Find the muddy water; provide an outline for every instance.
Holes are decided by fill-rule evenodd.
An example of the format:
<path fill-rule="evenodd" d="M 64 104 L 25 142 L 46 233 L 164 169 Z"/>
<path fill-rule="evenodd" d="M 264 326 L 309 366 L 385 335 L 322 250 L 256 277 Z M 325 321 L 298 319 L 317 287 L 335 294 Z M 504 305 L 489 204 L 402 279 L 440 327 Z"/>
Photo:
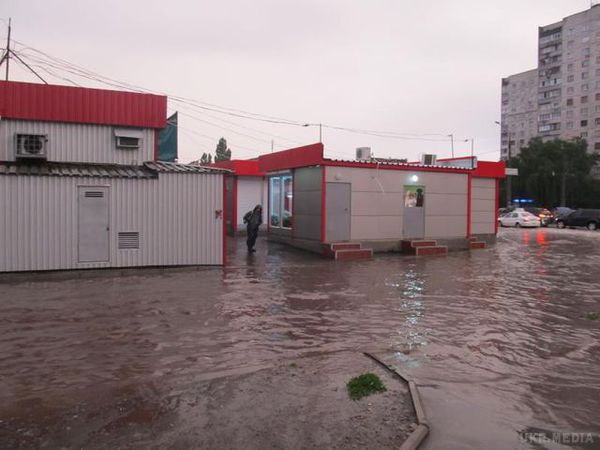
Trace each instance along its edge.
<path fill-rule="evenodd" d="M 581 318 L 588 311 L 600 311 L 600 232 L 549 230 L 502 230 L 495 249 L 422 259 L 395 255 L 377 257 L 374 261 L 340 264 L 259 240 L 259 253 L 247 258 L 242 243 L 232 245 L 229 268 L 194 271 L 140 271 L 133 275 L 66 278 L 2 284 L 0 294 L 0 441 L 14 446 L 75 445 L 102 438 L 104 432 L 133 423 L 149 423 L 168 419 L 170 426 L 177 426 L 178 392 L 183 392 L 196 381 L 224 373 L 234 373 L 282 360 L 340 350 L 373 349 L 389 355 L 419 382 L 433 429 L 426 448 L 541 448 L 521 441 L 519 433 L 594 433 L 595 444 L 583 448 L 600 448 L 600 323 Z M 553 448 L 579 447 L 564 443 Z M 111 411 L 125 412 L 116 418 Z"/>

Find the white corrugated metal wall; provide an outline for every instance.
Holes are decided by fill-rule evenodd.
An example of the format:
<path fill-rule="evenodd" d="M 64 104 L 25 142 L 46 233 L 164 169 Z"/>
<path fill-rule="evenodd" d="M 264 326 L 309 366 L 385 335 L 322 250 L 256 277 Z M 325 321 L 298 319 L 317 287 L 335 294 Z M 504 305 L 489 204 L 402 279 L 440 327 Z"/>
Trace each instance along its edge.
<path fill-rule="evenodd" d="M 158 179 L 94 178 L 66 177 L 25 176 L 3 175 L 0 179 L 0 272 L 10 271 L 141 266 L 192 265 L 218 265 L 223 263 L 223 217 L 217 217 L 216 211 L 223 209 L 223 176 L 219 174 L 191 174 L 161 173 Z M 110 262 L 78 263 L 77 186 L 108 186 L 110 203 Z M 136 250 L 119 250 L 117 244 L 118 232 L 140 232 L 140 248 Z"/>
<path fill-rule="evenodd" d="M 147 161 L 154 160 L 154 130 L 138 128 L 143 134 L 139 149 L 117 149 L 114 129 L 119 127 L 100 125 L 61 123 L 2 119 L 0 123 L 0 161 L 15 161 L 14 134 L 48 134 L 47 151 L 47 161 L 98 163 L 107 163 L 137 165 Z"/>

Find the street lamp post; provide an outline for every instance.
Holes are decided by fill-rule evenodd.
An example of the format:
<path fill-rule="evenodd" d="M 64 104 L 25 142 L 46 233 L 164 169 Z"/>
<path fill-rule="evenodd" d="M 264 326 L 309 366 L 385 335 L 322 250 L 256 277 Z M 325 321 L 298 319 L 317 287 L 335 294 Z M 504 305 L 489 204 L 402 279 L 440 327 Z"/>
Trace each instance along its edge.
<path fill-rule="evenodd" d="M 501 137 L 503 131 L 506 131 L 508 141 L 507 152 L 507 164 L 509 163 L 511 156 L 511 145 L 510 132 L 507 125 L 497 121 L 494 122 L 501 127 Z M 506 206 L 509 207 L 511 203 L 512 192 L 511 185 L 511 176 L 506 174 Z M 502 141 L 502 136 L 501 139 Z"/>
<path fill-rule="evenodd" d="M 314 126 L 318 125 L 319 127 L 319 143 L 322 143 L 322 123 L 316 124 L 308 123 L 306 123 L 301 126 L 305 127 Z"/>
<path fill-rule="evenodd" d="M 470 138 L 471 144 L 471 168 L 474 168 L 474 138 Z"/>

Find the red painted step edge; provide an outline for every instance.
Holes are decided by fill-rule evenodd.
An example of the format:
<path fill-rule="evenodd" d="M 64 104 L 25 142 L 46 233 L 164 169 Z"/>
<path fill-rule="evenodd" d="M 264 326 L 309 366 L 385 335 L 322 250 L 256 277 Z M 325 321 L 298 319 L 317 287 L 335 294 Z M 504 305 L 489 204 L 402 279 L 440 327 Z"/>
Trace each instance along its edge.
<path fill-rule="evenodd" d="M 411 241 L 412 248 L 422 247 L 426 246 L 427 247 L 432 246 L 436 246 L 438 241 L 434 240 L 415 240 Z"/>
<path fill-rule="evenodd" d="M 372 249 L 348 249 L 344 250 L 339 250 L 335 252 L 335 260 L 338 261 L 363 260 L 368 259 L 372 259 L 373 253 Z"/>
<path fill-rule="evenodd" d="M 471 241 L 470 244 L 470 248 L 473 249 L 485 249 L 486 247 L 486 243 L 482 241 Z"/>
<path fill-rule="evenodd" d="M 331 250 L 333 251 L 349 249 L 361 249 L 362 247 L 360 243 L 332 243 L 331 246 Z"/>

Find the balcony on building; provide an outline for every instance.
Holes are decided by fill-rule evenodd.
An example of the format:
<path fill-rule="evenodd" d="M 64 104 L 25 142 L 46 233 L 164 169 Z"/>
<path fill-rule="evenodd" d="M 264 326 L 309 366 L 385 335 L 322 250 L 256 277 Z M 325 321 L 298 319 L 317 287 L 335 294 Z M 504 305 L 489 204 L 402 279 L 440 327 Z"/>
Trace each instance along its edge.
<path fill-rule="evenodd" d="M 543 29 L 541 28 L 539 31 L 539 46 L 542 47 L 552 44 L 560 43 L 562 39 L 562 27 L 555 27 L 557 28 Z"/>
<path fill-rule="evenodd" d="M 557 135 L 557 137 L 560 132 L 561 126 L 560 122 L 546 123 L 543 122 L 538 124 L 538 130 L 539 134 L 547 136 L 550 135 Z"/>
<path fill-rule="evenodd" d="M 546 69 L 547 68 L 560 67 L 562 62 L 562 56 L 560 55 L 549 56 L 545 55 L 540 55 L 539 62 L 539 67 L 542 68 Z"/>
<path fill-rule="evenodd" d="M 562 57 L 562 44 L 558 43 L 553 43 L 539 48 L 539 58 L 540 62 L 547 59 L 551 59 L 555 57 Z"/>

